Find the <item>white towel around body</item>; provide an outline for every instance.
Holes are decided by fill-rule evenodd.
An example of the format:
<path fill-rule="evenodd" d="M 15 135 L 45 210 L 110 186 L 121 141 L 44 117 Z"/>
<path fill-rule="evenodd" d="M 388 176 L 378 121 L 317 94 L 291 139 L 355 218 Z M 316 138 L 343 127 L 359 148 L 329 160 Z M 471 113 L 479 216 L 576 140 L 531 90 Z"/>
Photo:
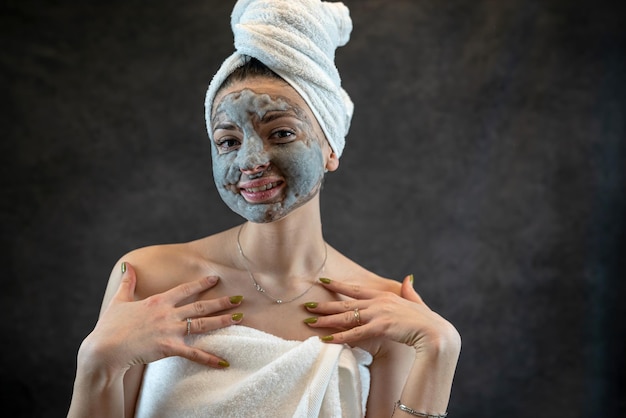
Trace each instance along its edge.
<path fill-rule="evenodd" d="M 369 392 L 370 378 L 368 367 L 373 357 L 364 350 L 343 345 L 322 343 L 317 336 L 303 341 L 291 341 L 248 327 L 235 325 L 207 334 L 189 337 L 188 343 L 227 359 L 231 366 L 226 369 L 214 369 L 177 357 L 171 357 L 147 365 L 145 371 L 136 413 L 136 417 L 257 417 L 307 417 L 314 418 L 363 417 Z"/>

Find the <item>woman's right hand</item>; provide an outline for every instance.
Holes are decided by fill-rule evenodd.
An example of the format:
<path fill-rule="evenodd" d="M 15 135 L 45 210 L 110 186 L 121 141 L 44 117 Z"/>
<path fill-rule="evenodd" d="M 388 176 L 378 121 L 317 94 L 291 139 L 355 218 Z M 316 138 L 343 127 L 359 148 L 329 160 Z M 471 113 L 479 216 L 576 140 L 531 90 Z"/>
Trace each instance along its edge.
<path fill-rule="evenodd" d="M 220 368 L 229 367 L 227 361 L 197 348 L 191 347 L 184 342 L 188 331 L 187 317 L 192 319 L 189 328 L 190 334 L 199 334 L 241 322 L 242 314 L 216 314 L 222 311 L 233 308 L 241 303 L 241 297 L 223 297 L 207 300 L 199 300 L 179 306 L 178 304 L 212 287 L 218 282 L 219 278 L 214 276 L 207 277 L 177 286 L 165 292 L 151 296 L 143 300 L 135 301 L 134 296 L 137 278 L 135 271 L 130 263 L 122 263 L 123 274 L 119 288 L 102 314 L 93 331 L 86 337 L 81 346 L 79 356 L 93 368 L 104 368 L 113 373 L 124 371 L 134 365 L 145 364 L 170 356 L 179 356 L 211 367 Z"/>

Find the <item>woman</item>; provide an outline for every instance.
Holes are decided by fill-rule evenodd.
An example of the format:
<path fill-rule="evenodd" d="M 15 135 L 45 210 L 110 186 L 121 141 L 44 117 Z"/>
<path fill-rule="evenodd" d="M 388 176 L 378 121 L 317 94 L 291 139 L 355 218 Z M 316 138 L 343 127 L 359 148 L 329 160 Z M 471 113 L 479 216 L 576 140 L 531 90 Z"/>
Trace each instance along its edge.
<path fill-rule="evenodd" d="M 351 103 L 343 90 L 333 61 L 335 48 L 346 43 L 352 26 L 346 8 L 340 3 L 327 3 L 316 0 L 246 0 L 237 2 L 231 18 L 237 51 L 226 60 L 210 84 L 206 102 L 207 125 L 212 142 L 214 180 L 224 202 L 248 221 L 230 230 L 187 243 L 141 248 L 123 256 L 111 274 L 98 324 L 79 348 L 77 374 L 69 416 L 299 416 L 415 416 L 444 417 L 461 344 L 454 326 L 429 309 L 413 289 L 413 276 L 407 276 L 402 283 L 379 277 L 342 255 L 323 240 L 319 194 L 324 175 L 337 169 L 352 111 Z"/>

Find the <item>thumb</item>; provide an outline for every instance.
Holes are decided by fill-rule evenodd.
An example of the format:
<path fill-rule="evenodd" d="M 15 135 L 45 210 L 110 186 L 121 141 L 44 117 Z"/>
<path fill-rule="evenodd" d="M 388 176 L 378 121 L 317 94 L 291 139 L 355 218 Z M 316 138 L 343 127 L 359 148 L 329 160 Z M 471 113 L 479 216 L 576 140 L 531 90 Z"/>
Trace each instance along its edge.
<path fill-rule="evenodd" d="M 131 264 L 123 261 L 121 265 L 122 277 L 118 289 L 114 297 L 115 300 L 122 302 L 129 302 L 134 301 L 134 294 L 136 286 L 136 274 L 134 269 Z"/>
<path fill-rule="evenodd" d="M 411 274 L 405 277 L 402 283 L 401 288 L 401 296 L 405 299 L 415 302 L 425 304 L 420 296 L 415 290 L 413 286 L 414 276 Z"/>

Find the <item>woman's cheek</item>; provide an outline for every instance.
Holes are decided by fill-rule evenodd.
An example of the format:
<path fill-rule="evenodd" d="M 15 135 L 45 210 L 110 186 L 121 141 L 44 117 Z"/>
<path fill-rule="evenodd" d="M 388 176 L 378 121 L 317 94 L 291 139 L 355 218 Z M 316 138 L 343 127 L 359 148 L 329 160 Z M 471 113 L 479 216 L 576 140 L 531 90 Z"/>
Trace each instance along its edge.
<path fill-rule="evenodd" d="M 309 147 L 300 142 L 282 156 L 282 169 L 288 179 L 289 189 L 289 193 L 293 198 L 298 200 L 303 199 L 307 200 L 317 193 L 318 186 L 323 176 L 323 159 L 321 150 L 316 143 Z"/>

